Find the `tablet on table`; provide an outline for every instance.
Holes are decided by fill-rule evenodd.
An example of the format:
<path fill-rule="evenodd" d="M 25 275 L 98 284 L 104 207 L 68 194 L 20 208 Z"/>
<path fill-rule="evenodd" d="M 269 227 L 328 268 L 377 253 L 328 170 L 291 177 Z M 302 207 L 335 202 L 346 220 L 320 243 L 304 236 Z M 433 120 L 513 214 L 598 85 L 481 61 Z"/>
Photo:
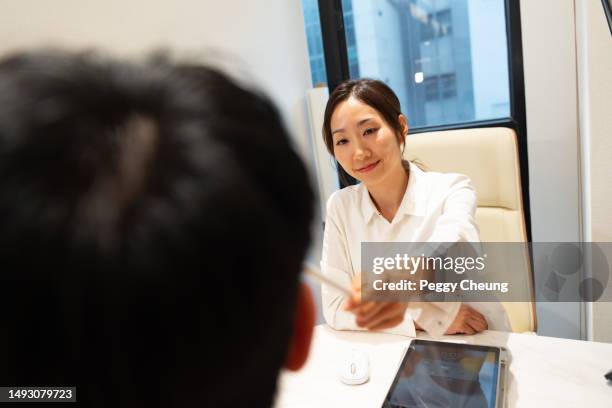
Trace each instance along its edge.
<path fill-rule="evenodd" d="M 505 385 L 506 353 L 503 348 L 490 346 L 450 343 L 417 339 L 412 341 L 403 358 L 393 383 L 386 397 L 383 408 L 444 407 L 496 408 L 503 407 L 505 399 L 504 392 Z"/>

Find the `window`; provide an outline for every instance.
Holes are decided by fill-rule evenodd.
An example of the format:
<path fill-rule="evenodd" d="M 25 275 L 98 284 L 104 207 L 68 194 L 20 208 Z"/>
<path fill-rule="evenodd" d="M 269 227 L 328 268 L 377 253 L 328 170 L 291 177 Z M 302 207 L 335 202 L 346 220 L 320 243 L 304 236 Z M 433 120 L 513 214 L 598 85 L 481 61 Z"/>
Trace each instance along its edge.
<path fill-rule="evenodd" d="M 404 113 L 408 116 L 413 129 L 489 120 L 507 119 L 511 117 L 510 106 L 510 80 L 506 23 L 506 0 L 359 0 L 327 0 L 341 8 L 345 39 L 346 64 L 349 78 L 372 77 L 385 81 L 398 94 Z M 327 83 L 321 59 L 323 51 L 317 0 L 302 0 L 305 13 L 313 83 Z M 332 18 L 337 30 L 338 24 L 337 18 Z"/>
<path fill-rule="evenodd" d="M 612 0 L 602 0 L 604 11 L 606 15 L 609 27 L 611 33 L 612 35 Z"/>
<path fill-rule="evenodd" d="M 364 0 L 358 1 L 342 0 L 350 78 L 373 77 L 384 81 L 398 94 L 404 113 L 408 116 L 413 128 L 445 125 L 510 117 L 510 89 L 504 0 L 475 1 L 471 0 L 396 0 L 392 1 Z M 420 83 L 416 78 L 424 78 Z"/>
<path fill-rule="evenodd" d="M 454 73 L 450 74 L 440 75 L 441 90 L 442 98 L 445 99 L 453 98 L 457 95 L 455 83 L 455 74 Z"/>
<path fill-rule="evenodd" d="M 322 36 L 319 18 L 319 14 L 317 1 L 303 0 L 302 4 L 305 21 L 305 26 L 309 56 L 309 61 L 311 69 L 311 74 L 313 85 L 315 86 L 326 83 L 326 74 L 323 50 Z"/>
<path fill-rule="evenodd" d="M 326 73 L 321 29 L 319 13 L 318 0 L 302 0 L 302 7 L 304 12 L 305 26 L 306 30 L 312 81 L 314 86 L 327 84 L 327 77 Z M 349 69 L 351 77 L 355 78 L 360 76 L 355 31 L 353 21 L 352 0 L 342 0 L 342 5 L 348 57 Z"/>
<path fill-rule="evenodd" d="M 357 48 L 352 5 L 352 0 L 342 0 L 343 14 L 344 23 L 349 67 L 349 73 L 352 78 L 356 78 L 360 76 L 359 69 Z"/>
<path fill-rule="evenodd" d="M 529 238 L 530 229 L 529 193 L 523 72 L 519 0 L 384 0 L 302 0 L 304 8 L 324 7 L 321 13 L 327 62 L 326 80 L 331 91 L 344 79 L 362 77 L 377 78 L 387 83 L 399 97 L 403 113 L 409 117 L 412 133 L 469 127 L 506 126 L 517 131 L 524 206 Z M 305 12 L 306 26 L 313 17 Z M 338 15 L 344 16 L 344 20 L 338 20 Z M 315 61 L 311 56 L 311 67 Z"/>
<path fill-rule="evenodd" d="M 425 100 L 429 102 L 430 101 L 438 100 L 439 96 L 438 77 L 434 76 L 435 77 L 429 77 L 424 80 L 425 95 Z"/>
<path fill-rule="evenodd" d="M 451 13 L 450 9 L 446 9 L 436 13 L 436 19 L 438 36 L 452 35 L 452 24 Z"/>
<path fill-rule="evenodd" d="M 420 22 L 420 38 L 421 42 L 429 41 L 439 37 L 450 35 L 452 35 L 451 9 L 446 9 L 433 13 L 429 13 L 427 18 L 424 22 Z"/>
<path fill-rule="evenodd" d="M 432 76 L 424 79 L 423 83 L 425 92 L 425 101 L 427 102 L 436 101 L 440 99 L 448 99 L 456 97 L 455 74 L 446 74 L 438 76 Z"/>

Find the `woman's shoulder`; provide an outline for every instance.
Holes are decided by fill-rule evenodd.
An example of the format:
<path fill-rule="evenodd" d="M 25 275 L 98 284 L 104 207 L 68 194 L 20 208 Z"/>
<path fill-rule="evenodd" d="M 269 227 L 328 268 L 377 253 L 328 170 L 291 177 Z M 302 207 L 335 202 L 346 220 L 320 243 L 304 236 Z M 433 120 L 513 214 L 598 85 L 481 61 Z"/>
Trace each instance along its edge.
<path fill-rule="evenodd" d="M 410 170 L 420 181 L 423 181 L 423 185 L 427 185 L 433 190 L 439 190 L 444 191 L 458 185 L 471 186 L 471 180 L 467 175 L 459 173 L 445 172 L 439 172 L 426 170 L 422 170 L 411 162 Z"/>
<path fill-rule="evenodd" d="M 327 213 L 341 213 L 355 206 L 359 201 L 363 193 L 364 186 L 360 182 L 360 184 L 348 186 L 332 193 L 327 201 Z"/>

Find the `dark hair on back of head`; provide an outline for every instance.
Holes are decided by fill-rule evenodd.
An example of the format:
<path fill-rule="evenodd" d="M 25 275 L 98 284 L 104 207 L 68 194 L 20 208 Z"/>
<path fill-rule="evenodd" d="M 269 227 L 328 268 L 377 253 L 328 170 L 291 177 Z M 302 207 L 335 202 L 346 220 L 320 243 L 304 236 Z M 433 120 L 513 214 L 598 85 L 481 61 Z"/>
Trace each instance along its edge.
<path fill-rule="evenodd" d="M 77 386 L 78 401 L 88 406 L 236 406 L 270 406 L 291 334 L 301 266 L 310 238 L 309 228 L 313 212 L 313 194 L 302 162 L 294 152 L 275 106 L 264 96 L 243 87 L 214 69 L 192 64 L 163 61 L 132 63 L 117 61 L 93 53 L 37 52 L 16 54 L 0 60 L 0 258 L 4 264 L 0 292 L 0 306 L 6 313 L 0 324 L 1 384 Z"/>

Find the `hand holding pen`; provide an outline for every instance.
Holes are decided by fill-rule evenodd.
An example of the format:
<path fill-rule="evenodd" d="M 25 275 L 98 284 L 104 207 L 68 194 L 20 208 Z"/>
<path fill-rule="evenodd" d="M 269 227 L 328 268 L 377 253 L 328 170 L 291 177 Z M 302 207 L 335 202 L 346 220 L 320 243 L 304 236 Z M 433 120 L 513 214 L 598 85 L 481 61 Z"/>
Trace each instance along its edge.
<path fill-rule="evenodd" d="M 326 284 L 343 293 L 346 298 L 344 302 L 344 310 L 352 312 L 356 315 L 356 324 L 361 327 L 371 330 L 381 330 L 397 326 L 404 320 L 407 303 L 401 302 L 370 301 L 362 302 L 362 292 L 361 275 L 356 275 L 353 279 L 351 289 L 337 282 L 322 274 L 319 269 L 311 265 L 306 265 L 305 270 L 306 274 L 314 278 L 320 282 Z"/>

